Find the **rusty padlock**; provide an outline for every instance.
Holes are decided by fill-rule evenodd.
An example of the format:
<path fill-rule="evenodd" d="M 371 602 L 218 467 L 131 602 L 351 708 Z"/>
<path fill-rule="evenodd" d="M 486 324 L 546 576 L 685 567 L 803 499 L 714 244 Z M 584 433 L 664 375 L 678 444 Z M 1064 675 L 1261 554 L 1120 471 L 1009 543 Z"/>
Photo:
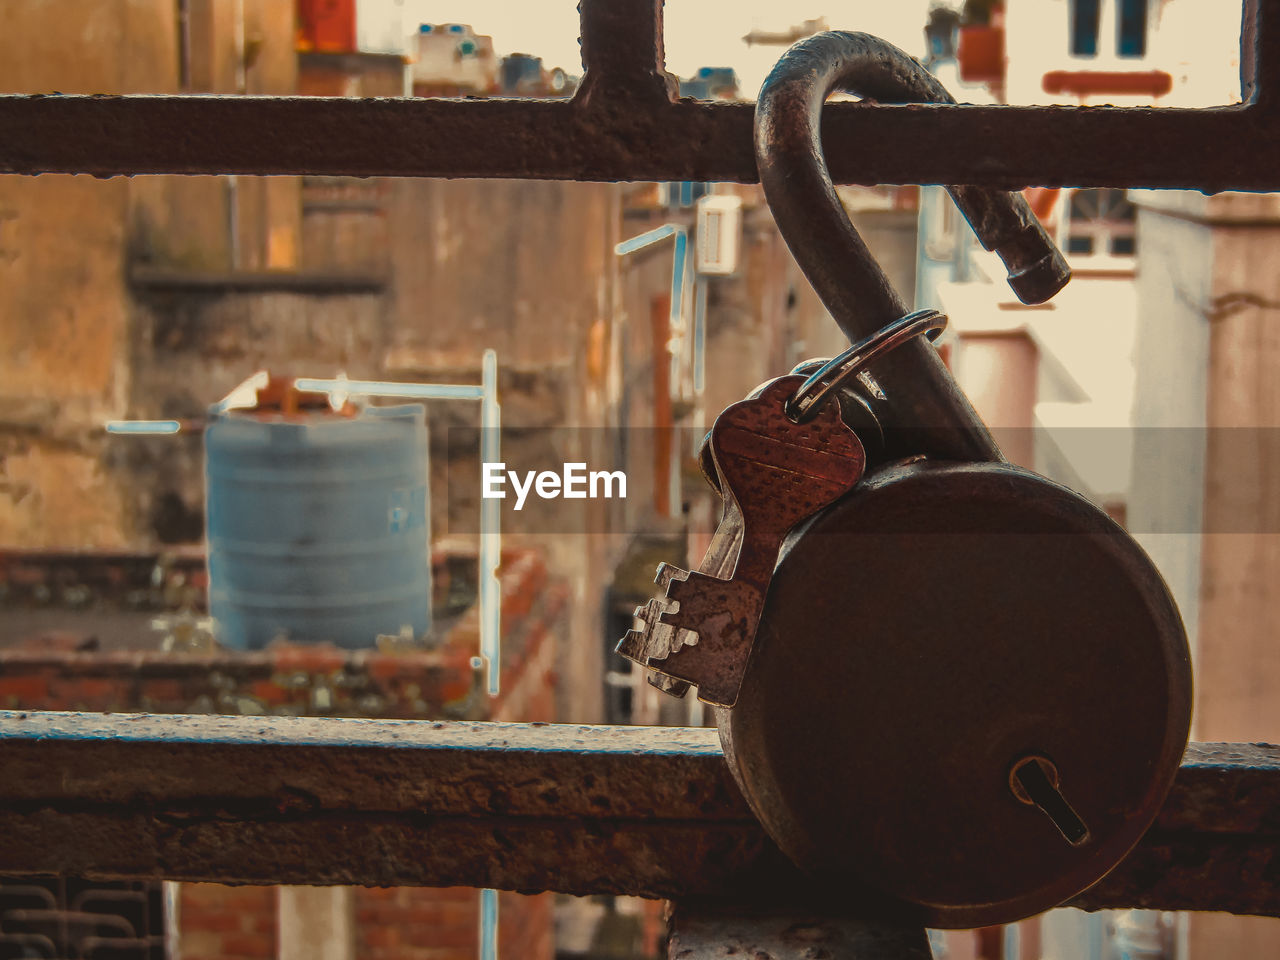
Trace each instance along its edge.
<path fill-rule="evenodd" d="M 1169 590 L 1141 548 L 1101 510 L 1068 489 L 1007 462 L 931 346 L 920 336 L 866 366 L 854 388 L 882 431 L 864 477 L 851 492 L 792 532 L 782 547 L 735 704 L 716 713 L 730 766 L 756 815 L 784 852 L 804 870 L 834 886 L 877 891 L 907 919 L 938 927 L 969 927 L 1011 921 L 1055 906 L 1096 882 L 1117 864 L 1151 824 L 1173 780 L 1188 734 L 1191 698 L 1190 657 L 1183 627 Z M 762 183 L 783 237 L 832 315 L 853 341 L 906 314 L 904 305 L 857 235 L 835 194 L 821 151 L 817 128 L 822 102 L 836 87 L 885 102 L 952 100 L 914 59 L 876 37 L 830 32 L 804 40 L 787 53 L 766 81 L 756 109 L 756 152 Z M 1013 288 L 1026 303 L 1047 300 L 1068 281 L 1067 266 L 1020 196 L 969 187 L 948 188 L 980 238 L 1006 260 Z"/>

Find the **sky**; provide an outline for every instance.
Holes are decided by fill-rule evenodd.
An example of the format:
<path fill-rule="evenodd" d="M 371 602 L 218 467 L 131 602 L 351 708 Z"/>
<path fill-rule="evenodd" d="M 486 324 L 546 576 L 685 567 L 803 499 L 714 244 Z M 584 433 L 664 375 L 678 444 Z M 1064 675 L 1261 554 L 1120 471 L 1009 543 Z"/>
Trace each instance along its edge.
<path fill-rule="evenodd" d="M 830 28 L 871 32 L 918 56 L 924 53 L 923 26 L 933 0 L 803 0 L 781 4 L 776 0 L 667 0 L 665 9 L 667 70 L 680 77 L 691 77 L 700 66 L 733 67 L 738 73 L 743 95 L 754 97 L 770 68 L 786 49 L 780 46 L 747 47 L 741 37 L 754 28 L 780 31 L 809 19 L 825 17 Z M 411 0 L 408 18 L 431 23 L 457 22 L 470 24 L 477 33 L 492 35 L 498 56 L 519 52 L 542 57 L 545 67 L 561 66 L 572 74 L 582 73 L 577 41 L 579 20 L 576 0 Z"/>

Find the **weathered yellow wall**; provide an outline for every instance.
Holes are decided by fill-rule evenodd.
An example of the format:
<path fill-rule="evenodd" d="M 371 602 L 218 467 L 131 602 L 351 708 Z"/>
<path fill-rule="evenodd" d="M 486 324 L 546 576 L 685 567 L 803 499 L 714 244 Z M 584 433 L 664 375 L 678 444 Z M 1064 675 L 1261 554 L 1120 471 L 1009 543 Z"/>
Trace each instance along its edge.
<path fill-rule="evenodd" d="M 301 215 L 298 178 L 240 178 L 233 189 L 225 177 L 143 177 L 106 180 L 70 176 L 0 177 L 0 413 L 0 545 L 44 548 L 145 547 L 152 537 L 139 500 L 139 462 L 148 463 L 147 446 L 157 440 L 108 439 L 102 427 L 107 419 L 141 415 L 134 372 L 148 334 L 127 278 L 134 267 L 222 270 L 232 268 L 229 202 L 237 203 L 239 269 L 294 268 L 299 260 Z M 180 87 L 177 5 L 167 0 L 61 0 L 57 3 L 17 0 L 5 4 L 0 41 L 0 90 L 16 92 L 109 93 L 177 93 Z M 269 0 L 244 0 L 244 49 L 249 51 L 242 88 L 249 93 L 287 94 L 297 87 L 293 4 Z M 238 3 L 192 0 L 191 92 L 237 92 Z"/>
<path fill-rule="evenodd" d="M 129 386 L 129 309 L 123 273 L 132 185 L 127 180 L 97 181 L 84 176 L 0 177 L 0 355 L 3 365 L 0 407 L 0 545 L 38 547 L 116 547 L 130 540 L 129 520 L 120 484 L 102 465 L 104 419 L 124 415 Z M 6 3 L 4 31 L 0 31 L 0 89 L 19 92 L 171 92 L 177 47 L 173 5 L 153 0 L 105 4 L 84 0 Z M 140 206 L 149 201 L 144 189 L 137 190 Z"/>
<path fill-rule="evenodd" d="M 613 256 L 605 230 L 616 189 L 610 185 L 530 181 L 445 181 L 404 179 L 395 182 L 389 224 L 395 287 L 395 347 L 407 359 L 415 356 L 422 368 L 446 368 L 462 358 L 474 366 L 482 344 L 530 370 L 573 365 L 581 359 L 586 330 L 600 310 L 598 285 Z"/>
<path fill-rule="evenodd" d="M 101 422 L 123 414 L 128 388 L 128 315 L 122 278 L 124 183 L 107 184 L 82 177 L 43 177 L 34 179 L 0 178 L 0 211 L 4 216 L 0 245 L 0 356 L 4 371 L 0 383 L 0 543 L 13 546 L 119 546 L 125 538 L 126 518 L 120 490 L 99 461 L 106 441 Z"/>

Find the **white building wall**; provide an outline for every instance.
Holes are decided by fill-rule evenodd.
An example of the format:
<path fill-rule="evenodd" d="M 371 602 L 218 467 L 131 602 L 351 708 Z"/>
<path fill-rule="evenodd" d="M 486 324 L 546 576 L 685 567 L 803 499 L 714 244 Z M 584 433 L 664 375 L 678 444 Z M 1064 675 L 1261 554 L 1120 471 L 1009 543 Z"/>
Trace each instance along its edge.
<path fill-rule="evenodd" d="M 1240 101 L 1239 51 L 1242 4 L 1237 0 L 1148 0 L 1147 54 L 1142 59 L 1117 55 L 1117 0 L 1101 0 L 1097 56 L 1073 56 L 1070 51 L 1070 12 L 1073 0 L 1008 0 L 1006 15 L 1007 101 L 1022 104 L 1112 104 L 1133 107 L 1152 103 L 1151 97 L 1107 95 L 1082 99 L 1070 94 L 1052 95 L 1043 91 L 1043 75 L 1055 71 L 1098 71 L 1121 72 L 1161 70 L 1172 75 L 1173 91 L 1155 102 L 1163 106 L 1200 107 Z"/>
<path fill-rule="evenodd" d="M 357 49 L 364 53 L 403 55 L 408 54 L 408 39 L 406 33 L 406 21 L 405 0 L 357 0 L 356 11 L 356 35 Z"/>

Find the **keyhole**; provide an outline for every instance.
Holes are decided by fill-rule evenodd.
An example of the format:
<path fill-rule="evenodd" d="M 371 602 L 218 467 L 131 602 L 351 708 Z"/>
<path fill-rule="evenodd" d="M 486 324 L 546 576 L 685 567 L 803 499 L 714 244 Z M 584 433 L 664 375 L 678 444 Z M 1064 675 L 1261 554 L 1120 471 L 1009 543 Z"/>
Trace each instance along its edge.
<path fill-rule="evenodd" d="M 1041 756 L 1032 755 L 1019 760 L 1013 767 L 1009 776 L 1009 783 L 1012 793 L 1020 802 L 1036 807 L 1046 814 L 1066 840 L 1074 846 L 1084 843 L 1089 837 L 1088 827 L 1071 806 L 1059 789 L 1059 777 L 1057 769 L 1048 759 Z"/>

